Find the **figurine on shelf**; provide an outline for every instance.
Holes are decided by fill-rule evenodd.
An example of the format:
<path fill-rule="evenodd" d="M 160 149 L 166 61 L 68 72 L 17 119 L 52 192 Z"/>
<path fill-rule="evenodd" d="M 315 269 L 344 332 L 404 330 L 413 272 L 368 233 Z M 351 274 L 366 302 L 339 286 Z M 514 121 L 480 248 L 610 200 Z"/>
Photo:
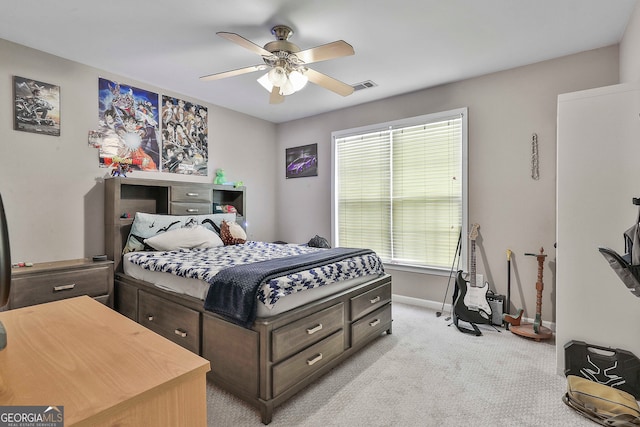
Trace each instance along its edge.
<path fill-rule="evenodd" d="M 216 170 L 216 176 L 214 180 L 214 184 L 218 184 L 221 185 L 225 183 L 225 173 L 223 169 L 220 168 Z"/>
<path fill-rule="evenodd" d="M 128 173 L 132 171 L 129 164 L 125 163 L 115 163 L 113 169 L 111 173 L 111 175 L 115 177 L 119 176 L 122 177 L 126 177 L 127 172 Z"/>

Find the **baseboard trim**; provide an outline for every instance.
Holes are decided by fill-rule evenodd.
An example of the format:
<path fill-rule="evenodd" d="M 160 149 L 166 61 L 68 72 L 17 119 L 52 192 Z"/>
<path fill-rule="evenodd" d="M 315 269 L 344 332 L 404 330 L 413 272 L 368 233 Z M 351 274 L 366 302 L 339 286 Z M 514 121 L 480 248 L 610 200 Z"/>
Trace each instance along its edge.
<path fill-rule="evenodd" d="M 396 294 L 392 294 L 392 301 L 393 301 L 410 305 L 418 306 L 427 308 L 442 312 L 442 314 L 449 313 L 451 312 L 451 304 L 444 304 L 444 308 L 442 302 L 439 302 L 401 295 Z M 555 322 L 543 322 L 543 324 L 554 332 L 556 331 L 556 326 Z M 527 318 L 522 318 L 523 322 L 528 323 L 533 323 L 535 319 Z"/>
<path fill-rule="evenodd" d="M 445 304 L 443 309 L 443 304 L 434 301 L 411 297 L 396 294 L 392 294 L 392 301 L 428 308 L 433 309 L 437 311 L 442 311 L 443 313 L 451 311 L 451 304 Z"/>

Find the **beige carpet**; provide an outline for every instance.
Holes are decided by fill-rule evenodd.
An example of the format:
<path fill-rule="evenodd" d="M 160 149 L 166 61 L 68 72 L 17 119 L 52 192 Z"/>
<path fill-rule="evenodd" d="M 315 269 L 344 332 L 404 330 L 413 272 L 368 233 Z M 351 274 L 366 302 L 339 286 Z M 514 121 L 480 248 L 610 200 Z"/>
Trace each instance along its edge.
<path fill-rule="evenodd" d="M 556 374 L 554 342 L 538 342 L 517 336 L 508 331 L 482 326 L 483 336 L 477 337 L 461 333 L 432 310 L 394 302 L 393 309 L 393 335 L 383 335 L 349 360 L 340 365 L 292 399 L 275 409 L 271 426 L 494 426 L 561 426 L 572 427 L 597 425 L 569 409 L 561 400 L 566 387 L 565 377 Z M 208 426 L 262 426 L 258 410 L 208 383 Z"/>

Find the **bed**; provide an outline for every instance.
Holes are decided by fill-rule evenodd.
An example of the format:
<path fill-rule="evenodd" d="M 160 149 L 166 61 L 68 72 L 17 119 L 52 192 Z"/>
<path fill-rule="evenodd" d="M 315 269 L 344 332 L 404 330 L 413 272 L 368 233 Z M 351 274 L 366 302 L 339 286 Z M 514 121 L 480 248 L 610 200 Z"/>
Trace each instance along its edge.
<path fill-rule="evenodd" d="M 263 424 L 271 422 L 274 409 L 380 335 L 391 334 L 391 279 L 374 253 L 364 250 L 322 249 L 299 245 L 247 241 L 246 243 L 210 246 L 147 248 L 139 247 L 131 251 L 131 236 L 147 228 L 149 223 L 137 224 L 138 217 L 148 213 L 155 228 L 160 228 L 174 222 L 174 229 L 186 229 L 189 221 L 199 227 L 213 225 L 214 232 L 222 225 L 233 228 L 234 222 L 215 214 L 191 215 L 165 215 L 147 207 L 154 204 L 126 201 L 126 205 L 144 208 L 135 212 L 135 220 L 123 220 L 117 207 L 123 204 L 119 199 L 129 193 L 122 186 L 135 186 L 135 199 L 165 197 L 156 187 L 169 186 L 166 197 L 172 199 L 171 182 L 111 179 L 106 181 L 106 198 L 107 243 L 114 243 L 108 252 L 118 265 L 115 277 L 115 307 L 121 313 L 211 361 L 209 377 L 215 384 L 253 405 L 259 410 Z M 253 299 L 248 308 L 244 302 L 234 302 L 238 291 L 235 282 L 239 280 Z M 200 193 L 213 191 L 208 184 L 195 184 Z M 241 308 L 230 315 L 225 307 L 234 304 Z M 254 272 L 260 283 L 245 284 Z M 154 206 L 171 206 L 171 202 L 157 201 Z M 270 268 L 255 273 L 257 266 Z M 150 192 L 143 191 L 145 186 L 152 187 Z M 224 259 L 222 266 L 213 264 Z M 112 217 L 116 226 L 109 225 Z M 297 262 L 293 271 L 287 270 Z"/>

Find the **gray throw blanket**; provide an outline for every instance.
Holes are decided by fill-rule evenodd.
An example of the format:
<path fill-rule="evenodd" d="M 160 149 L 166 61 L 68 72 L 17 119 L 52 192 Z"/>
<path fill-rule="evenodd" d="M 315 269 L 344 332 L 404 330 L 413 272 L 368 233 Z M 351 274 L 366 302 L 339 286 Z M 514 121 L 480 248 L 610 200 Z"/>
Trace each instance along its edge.
<path fill-rule="evenodd" d="M 235 323 L 247 328 L 251 327 L 256 317 L 257 292 L 260 284 L 273 278 L 302 271 L 355 256 L 373 253 L 370 249 L 334 248 L 311 253 L 234 266 L 222 270 L 214 277 L 205 300 L 204 308 L 222 316 Z"/>

